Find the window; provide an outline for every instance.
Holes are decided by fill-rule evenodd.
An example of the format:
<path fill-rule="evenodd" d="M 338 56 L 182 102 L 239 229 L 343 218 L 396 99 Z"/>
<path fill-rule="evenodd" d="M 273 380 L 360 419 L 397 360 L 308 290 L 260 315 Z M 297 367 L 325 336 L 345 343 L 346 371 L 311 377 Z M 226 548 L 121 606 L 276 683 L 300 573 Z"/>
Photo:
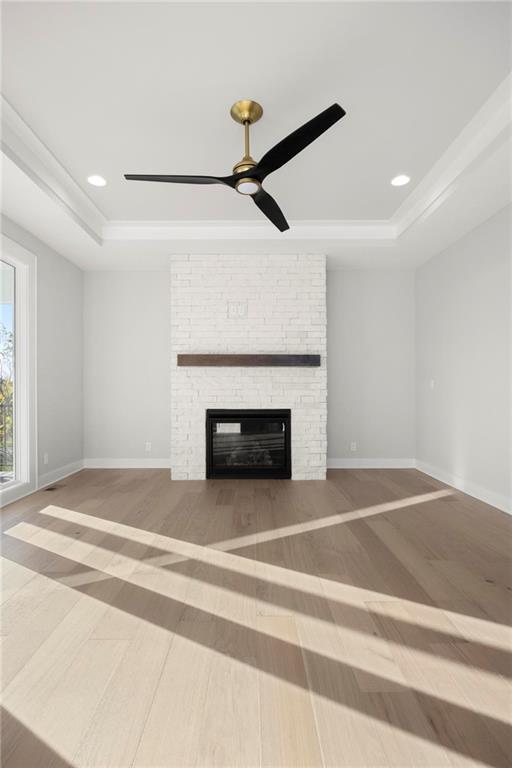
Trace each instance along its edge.
<path fill-rule="evenodd" d="M 36 449 L 35 366 L 35 280 L 36 261 L 35 256 L 16 243 L 3 235 L 0 265 L 0 500 L 3 505 L 37 489 Z"/>
<path fill-rule="evenodd" d="M 15 266 L 4 261 L 0 261 L 0 485 L 11 481 L 16 477 L 15 422 L 15 273 Z"/>

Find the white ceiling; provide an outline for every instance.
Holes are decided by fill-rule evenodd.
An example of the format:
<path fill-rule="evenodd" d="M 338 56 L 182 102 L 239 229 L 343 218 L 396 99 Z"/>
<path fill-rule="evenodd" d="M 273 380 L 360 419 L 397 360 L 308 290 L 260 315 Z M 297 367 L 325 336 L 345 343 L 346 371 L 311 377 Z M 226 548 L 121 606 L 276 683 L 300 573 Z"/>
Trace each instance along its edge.
<path fill-rule="evenodd" d="M 268 180 L 267 185 L 290 220 L 388 219 L 469 121 L 510 70 L 510 7 L 508 3 L 362 3 L 240 4 L 104 3 L 84 2 L 42 3 L 8 2 L 3 5 L 3 94 L 109 219 L 232 220 L 259 220 L 261 215 L 252 202 L 223 187 L 191 187 L 125 182 L 122 173 L 227 173 L 242 154 L 242 130 L 229 118 L 229 107 L 237 98 L 250 97 L 262 102 L 266 115 L 253 131 L 254 155 L 258 156 L 292 130 L 336 100 L 347 110 L 347 116 L 323 137 Z M 109 183 L 105 189 L 92 189 L 84 179 L 93 172 L 104 175 Z M 405 188 L 391 188 L 389 179 L 400 172 L 410 174 L 413 183 Z"/>
<path fill-rule="evenodd" d="M 189 3 L 164 2 L 3 2 L 3 70 L 2 89 L 3 213 L 84 268 L 163 268 L 170 252 L 326 252 L 331 266 L 415 266 L 512 201 L 510 162 L 512 147 L 511 5 L 507 2 L 267 2 Z M 277 198 L 292 227 L 283 235 L 266 222 L 252 203 L 228 188 L 126 183 L 122 173 L 227 173 L 242 154 L 242 130 L 229 118 L 229 106 L 240 97 L 252 97 L 262 102 L 266 114 L 253 130 L 253 153 L 256 158 L 289 132 L 336 100 L 347 110 L 347 116 L 310 147 L 267 180 L 266 187 Z M 107 177 L 108 185 L 100 190 L 89 186 L 85 178 L 93 172 Z M 388 181 L 398 173 L 408 173 L 413 181 L 406 187 L 392 188 Z"/>

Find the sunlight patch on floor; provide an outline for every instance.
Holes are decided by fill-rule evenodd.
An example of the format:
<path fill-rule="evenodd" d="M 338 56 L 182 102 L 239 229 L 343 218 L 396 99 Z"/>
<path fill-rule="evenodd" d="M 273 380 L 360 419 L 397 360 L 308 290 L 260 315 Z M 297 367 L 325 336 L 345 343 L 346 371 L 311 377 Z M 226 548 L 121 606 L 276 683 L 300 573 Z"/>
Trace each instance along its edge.
<path fill-rule="evenodd" d="M 189 559 L 262 580 L 270 584 L 300 591 L 315 597 L 321 597 L 350 606 L 359 606 L 363 603 L 389 600 L 391 596 L 377 591 L 324 578 L 215 549 L 155 533 L 124 524 L 98 518 L 60 507 L 48 506 L 41 513 L 47 516 L 69 521 L 101 532 L 110 533 L 147 546 L 164 550 L 170 554 L 157 555 L 144 560 L 144 564 L 164 568 L 176 564 L 174 559 L 178 554 L 180 563 Z M 449 609 L 421 604 L 421 615 L 419 625 L 426 629 L 436 629 L 439 625 L 439 616 L 445 616 L 459 630 L 466 640 L 485 643 L 491 647 L 508 652 L 512 646 L 512 631 L 509 626 L 479 617 L 465 615 Z M 401 598 L 402 603 L 416 609 L 420 604 Z"/>
<path fill-rule="evenodd" d="M 369 517 L 407 507 L 436 500 L 453 495 L 453 491 L 446 489 L 435 491 L 358 509 L 343 512 L 278 528 L 246 535 L 214 543 L 208 545 L 209 548 L 217 549 L 223 551 L 228 551 L 241 548 L 255 544 L 263 543 L 339 525 L 348 522 Z"/>
<path fill-rule="evenodd" d="M 300 615 L 300 606 L 284 608 L 267 600 L 258 600 L 251 590 L 246 594 L 238 592 L 235 586 L 212 585 L 188 575 L 166 570 L 128 556 L 119 551 L 115 553 L 99 545 L 93 545 L 49 529 L 41 529 L 30 523 L 22 522 L 12 527 L 7 535 L 22 541 L 29 541 L 36 546 L 38 533 L 44 536 L 44 550 L 69 558 L 69 549 L 73 548 L 73 560 L 78 564 L 100 569 L 106 579 L 112 577 L 182 604 L 192 619 L 198 622 L 219 619 L 228 623 L 235 631 L 247 628 L 258 632 L 258 614 L 264 615 L 272 604 L 278 614 Z M 406 665 L 409 674 L 414 676 L 415 690 L 428 695 L 436 695 L 437 679 L 423 673 L 429 669 L 452 683 L 443 692 L 444 701 L 466 708 L 470 702 L 459 691 L 479 685 L 482 692 L 477 710 L 471 705 L 472 710 L 498 719 L 506 704 L 502 696 L 485 696 L 486 689 L 497 677 L 480 670 L 476 673 L 468 666 L 416 649 L 407 649 L 405 656 L 402 644 L 395 644 L 387 639 L 340 626 L 313 616 L 300 617 L 300 621 L 310 629 L 301 644 L 304 651 L 319 654 L 331 663 L 343 665 L 362 675 L 373 676 L 379 681 L 391 684 L 406 691 L 401 666 Z M 353 663 L 355 649 L 360 649 L 365 664 L 364 669 Z M 397 601 L 383 601 L 379 593 L 384 615 L 388 615 L 388 603 Z M 393 646 L 400 650 L 400 664 L 390 651 Z M 239 558 L 247 569 L 256 563 L 244 558 Z M 70 512 L 53 507 L 52 514 Z M 217 556 L 227 557 L 225 553 L 216 552 Z M 383 670 L 383 660 L 387 658 L 388 662 Z M 265 579 L 271 584 L 268 572 Z M 255 573 L 245 571 L 250 577 Z M 63 581 L 70 577 L 63 575 Z M 275 635 L 267 635 L 275 640 Z M 81 513 L 72 513 L 73 517 Z"/>

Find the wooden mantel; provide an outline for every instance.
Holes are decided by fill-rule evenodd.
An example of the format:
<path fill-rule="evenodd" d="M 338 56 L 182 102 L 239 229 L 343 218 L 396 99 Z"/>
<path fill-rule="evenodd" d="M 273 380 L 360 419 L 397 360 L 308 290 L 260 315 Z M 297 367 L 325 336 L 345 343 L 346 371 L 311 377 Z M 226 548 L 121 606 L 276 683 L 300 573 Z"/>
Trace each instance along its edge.
<path fill-rule="evenodd" d="M 186 353 L 177 355 L 177 366 L 184 366 L 251 367 L 318 367 L 321 363 L 320 354 L 222 354 L 202 354 Z"/>

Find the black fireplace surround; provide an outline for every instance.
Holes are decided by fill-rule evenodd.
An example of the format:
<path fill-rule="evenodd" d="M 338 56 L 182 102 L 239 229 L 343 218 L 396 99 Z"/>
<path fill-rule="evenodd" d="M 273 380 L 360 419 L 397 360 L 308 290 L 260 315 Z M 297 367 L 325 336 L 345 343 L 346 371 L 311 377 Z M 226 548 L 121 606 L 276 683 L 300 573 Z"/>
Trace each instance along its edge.
<path fill-rule="evenodd" d="M 291 478 L 291 409 L 207 409 L 206 414 L 206 477 L 210 479 L 217 478 L 279 478 L 284 479 Z"/>

